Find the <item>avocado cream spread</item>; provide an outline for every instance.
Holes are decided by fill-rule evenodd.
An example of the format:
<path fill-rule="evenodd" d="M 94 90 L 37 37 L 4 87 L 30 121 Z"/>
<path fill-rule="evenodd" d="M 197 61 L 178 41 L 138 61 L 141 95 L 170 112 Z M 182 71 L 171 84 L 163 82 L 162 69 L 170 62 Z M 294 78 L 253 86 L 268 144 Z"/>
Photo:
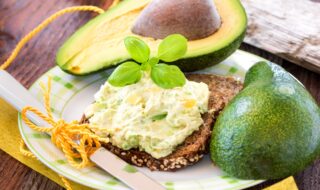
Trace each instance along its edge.
<path fill-rule="evenodd" d="M 179 144 L 183 143 L 185 139 L 200 127 L 203 123 L 201 115 L 208 111 L 208 105 L 209 91 L 208 86 L 204 83 L 189 81 L 183 86 L 170 89 L 165 89 L 161 88 L 155 84 L 147 73 L 144 73 L 143 77 L 138 83 L 122 87 L 115 87 L 106 82 L 95 95 L 95 102 L 88 107 L 85 112 L 85 116 L 88 118 L 93 129 L 99 136 L 108 137 L 113 145 L 126 150 L 134 148 L 147 152 L 155 158 L 159 158 L 164 157 L 172 153 Z"/>

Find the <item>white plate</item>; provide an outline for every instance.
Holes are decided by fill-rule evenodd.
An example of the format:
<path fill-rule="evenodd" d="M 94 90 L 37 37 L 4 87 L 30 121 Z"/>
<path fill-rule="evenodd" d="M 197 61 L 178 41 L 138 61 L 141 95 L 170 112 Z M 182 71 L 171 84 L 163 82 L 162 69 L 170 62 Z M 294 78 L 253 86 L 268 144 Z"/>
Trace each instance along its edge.
<path fill-rule="evenodd" d="M 48 75 L 53 77 L 52 83 L 51 104 L 53 112 L 67 121 L 77 120 L 81 118 L 83 111 L 93 100 L 93 95 L 106 80 L 111 71 L 110 69 L 93 75 L 82 77 L 73 76 L 61 71 L 58 67 L 54 67 L 42 76 L 34 83 L 30 89 L 31 93 L 42 102 L 42 94 L 39 85 L 40 81 L 46 83 Z M 19 114 L 18 118 L 20 131 L 23 138 L 28 147 L 39 159 L 43 163 L 56 172 L 74 181 L 87 186 L 98 189 L 125 190 L 129 188 L 99 168 L 94 167 L 77 170 L 69 165 L 61 151 L 52 144 L 48 135 L 34 131 L 24 124 Z M 230 177 L 224 173 L 210 161 L 209 156 L 205 156 L 205 158 L 193 166 L 188 167 L 175 172 L 152 172 L 145 168 L 137 168 L 142 172 L 164 185 L 169 190 L 207 190 L 211 189 L 220 190 L 241 189 L 255 185 L 262 182 L 262 180 L 242 180 Z M 263 60 L 256 56 L 242 51 L 238 51 L 225 61 L 219 64 L 204 70 L 197 72 L 204 73 L 209 73 L 227 76 L 233 76 L 242 81 L 246 72 L 255 62 Z"/>

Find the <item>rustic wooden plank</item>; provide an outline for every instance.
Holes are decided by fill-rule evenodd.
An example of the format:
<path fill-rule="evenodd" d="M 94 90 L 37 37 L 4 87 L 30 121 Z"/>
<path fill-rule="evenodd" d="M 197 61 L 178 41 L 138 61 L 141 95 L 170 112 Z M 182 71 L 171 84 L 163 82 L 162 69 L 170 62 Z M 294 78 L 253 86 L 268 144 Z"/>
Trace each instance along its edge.
<path fill-rule="evenodd" d="M 40 0 L 8 0 L 4 1 L 0 0 L 0 63 L 4 62 L 20 39 L 34 28 L 45 19 L 57 11 L 67 7 L 78 5 L 98 5 L 107 8 L 112 2 L 112 0 L 53 0 L 44 2 Z M 49 68 L 38 66 L 48 64 L 52 68 L 55 64 L 55 55 L 57 50 L 64 40 L 68 38 L 73 32 L 96 14 L 91 12 L 81 12 L 77 13 L 70 13 L 59 18 L 48 26 L 47 28 L 32 39 L 21 52 L 8 70 L 14 76 L 23 84 L 29 87 L 30 82 L 35 81 L 37 77 L 37 73 L 44 73 Z"/>
<path fill-rule="evenodd" d="M 100 0 L 52 0 L 45 3 L 41 0 L 8 0 L 4 1 L 0 0 L 0 64 L 5 59 L 18 41 L 22 37 L 35 26 L 52 13 L 64 7 L 83 4 L 91 4 L 100 5 L 106 7 L 110 4 L 111 0 L 104 2 Z M 42 73 L 46 71 L 54 65 L 54 56 L 57 49 L 64 40 L 77 28 L 87 21 L 93 14 L 89 14 L 81 13 L 77 14 L 66 15 L 51 25 L 37 37 L 28 44 L 9 70 L 14 76 L 26 86 L 29 87 Z M 55 183 L 20 163 L 2 151 L 0 149 L 0 187 L 5 190 L 18 189 L 27 190 L 32 189 L 42 190 L 64 189 Z M 282 65 L 297 77 L 302 82 L 315 98 L 320 104 L 320 75 L 314 73 L 306 70 L 267 52 L 253 47 L 249 45 L 243 45 L 242 49 L 249 51 Z M 296 176 L 296 180 L 298 185 L 301 190 L 316 190 L 320 189 L 320 161 L 309 167 L 303 172 Z M 276 181 L 269 181 L 249 189 L 251 190 L 257 190 L 267 186 Z"/>
<path fill-rule="evenodd" d="M 247 12 L 249 20 L 247 34 L 245 42 L 254 46 L 268 51 L 283 58 L 291 61 L 307 69 L 320 73 L 320 0 L 241 0 Z"/>
<path fill-rule="evenodd" d="M 15 189 L 28 190 L 34 189 L 32 190 L 41 190 L 39 189 L 48 190 L 63 190 L 63 188 L 49 179 L 41 175 L 35 171 L 22 164 L 13 158 L 11 157 L 1 150 L 0 151 L 0 160 L 1 158 L 0 167 L 0 181 L 1 189 L 4 190 L 11 190 Z"/>

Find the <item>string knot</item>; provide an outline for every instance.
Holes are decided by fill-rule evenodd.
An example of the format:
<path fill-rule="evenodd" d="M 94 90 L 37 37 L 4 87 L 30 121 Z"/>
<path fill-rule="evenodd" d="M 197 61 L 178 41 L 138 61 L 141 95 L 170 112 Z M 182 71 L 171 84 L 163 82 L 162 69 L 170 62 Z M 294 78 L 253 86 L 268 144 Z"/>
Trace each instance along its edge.
<path fill-rule="evenodd" d="M 39 132 L 45 132 L 51 134 L 51 140 L 58 148 L 62 150 L 66 157 L 69 163 L 75 168 L 80 169 L 92 165 L 89 159 L 90 155 L 96 151 L 97 149 L 101 147 L 101 142 L 108 143 L 110 139 L 98 137 L 90 128 L 89 124 L 82 124 L 77 121 L 73 121 L 69 123 L 61 119 L 55 121 L 52 115 L 52 112 L 50 108 L 50 101 L 51 77 L 48 80 L 47 89 L 42 83 L 41 86 L 44 96 L 44 103 L 47 115 L 43 114 L 37 109 L 29 106 L 24 108 L 21 113 L 23 121 L 27 124 L 30 128 Z M 32 112 L 42 119 L 52 127 L 40 127 L 36 125 L 27 118 L 27 112 Z"/>

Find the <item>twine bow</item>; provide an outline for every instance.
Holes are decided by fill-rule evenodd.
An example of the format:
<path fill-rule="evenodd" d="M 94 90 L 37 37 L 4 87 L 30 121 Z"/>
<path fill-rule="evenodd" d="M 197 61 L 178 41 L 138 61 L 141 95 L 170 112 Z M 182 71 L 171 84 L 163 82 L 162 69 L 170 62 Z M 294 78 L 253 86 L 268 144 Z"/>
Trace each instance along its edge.
<path fill-rule="evenodd" d="M 50 106 L 50 97 L 51 83 L 51 79 L 49 76 L 48 81 L 47 88 L 41 83 L 41 88 L 43 92 L 44 99 L 44 103 L 47 115 L 41 113 L 38 109 L 28 106 L 23 109 L 21 113 L 23 121 L 32 129 L 39 132 L 45 132 L 51 134 L 51 140 L 58 148 L 62 150 L 66 157 L 70 165 L 78 169 L 83 168 L 92 164 L 89 159 L 90 155 L 96 151 L 96 150 L 102 146 L 100 142 L 107 143 L 110 141 L 106 138 L 101 138 L 93 133 L 90 129 L 89 124 L 79 124 L 78 121 L 72 121 L 70 124 L 61 119 L 57 121 L 53 120 L 52 112 Z M 36 125 L 28 119 L 27 114 L 28 112 L 32 112 L 50 125 L 52 127 L 42 127 Z"/>

